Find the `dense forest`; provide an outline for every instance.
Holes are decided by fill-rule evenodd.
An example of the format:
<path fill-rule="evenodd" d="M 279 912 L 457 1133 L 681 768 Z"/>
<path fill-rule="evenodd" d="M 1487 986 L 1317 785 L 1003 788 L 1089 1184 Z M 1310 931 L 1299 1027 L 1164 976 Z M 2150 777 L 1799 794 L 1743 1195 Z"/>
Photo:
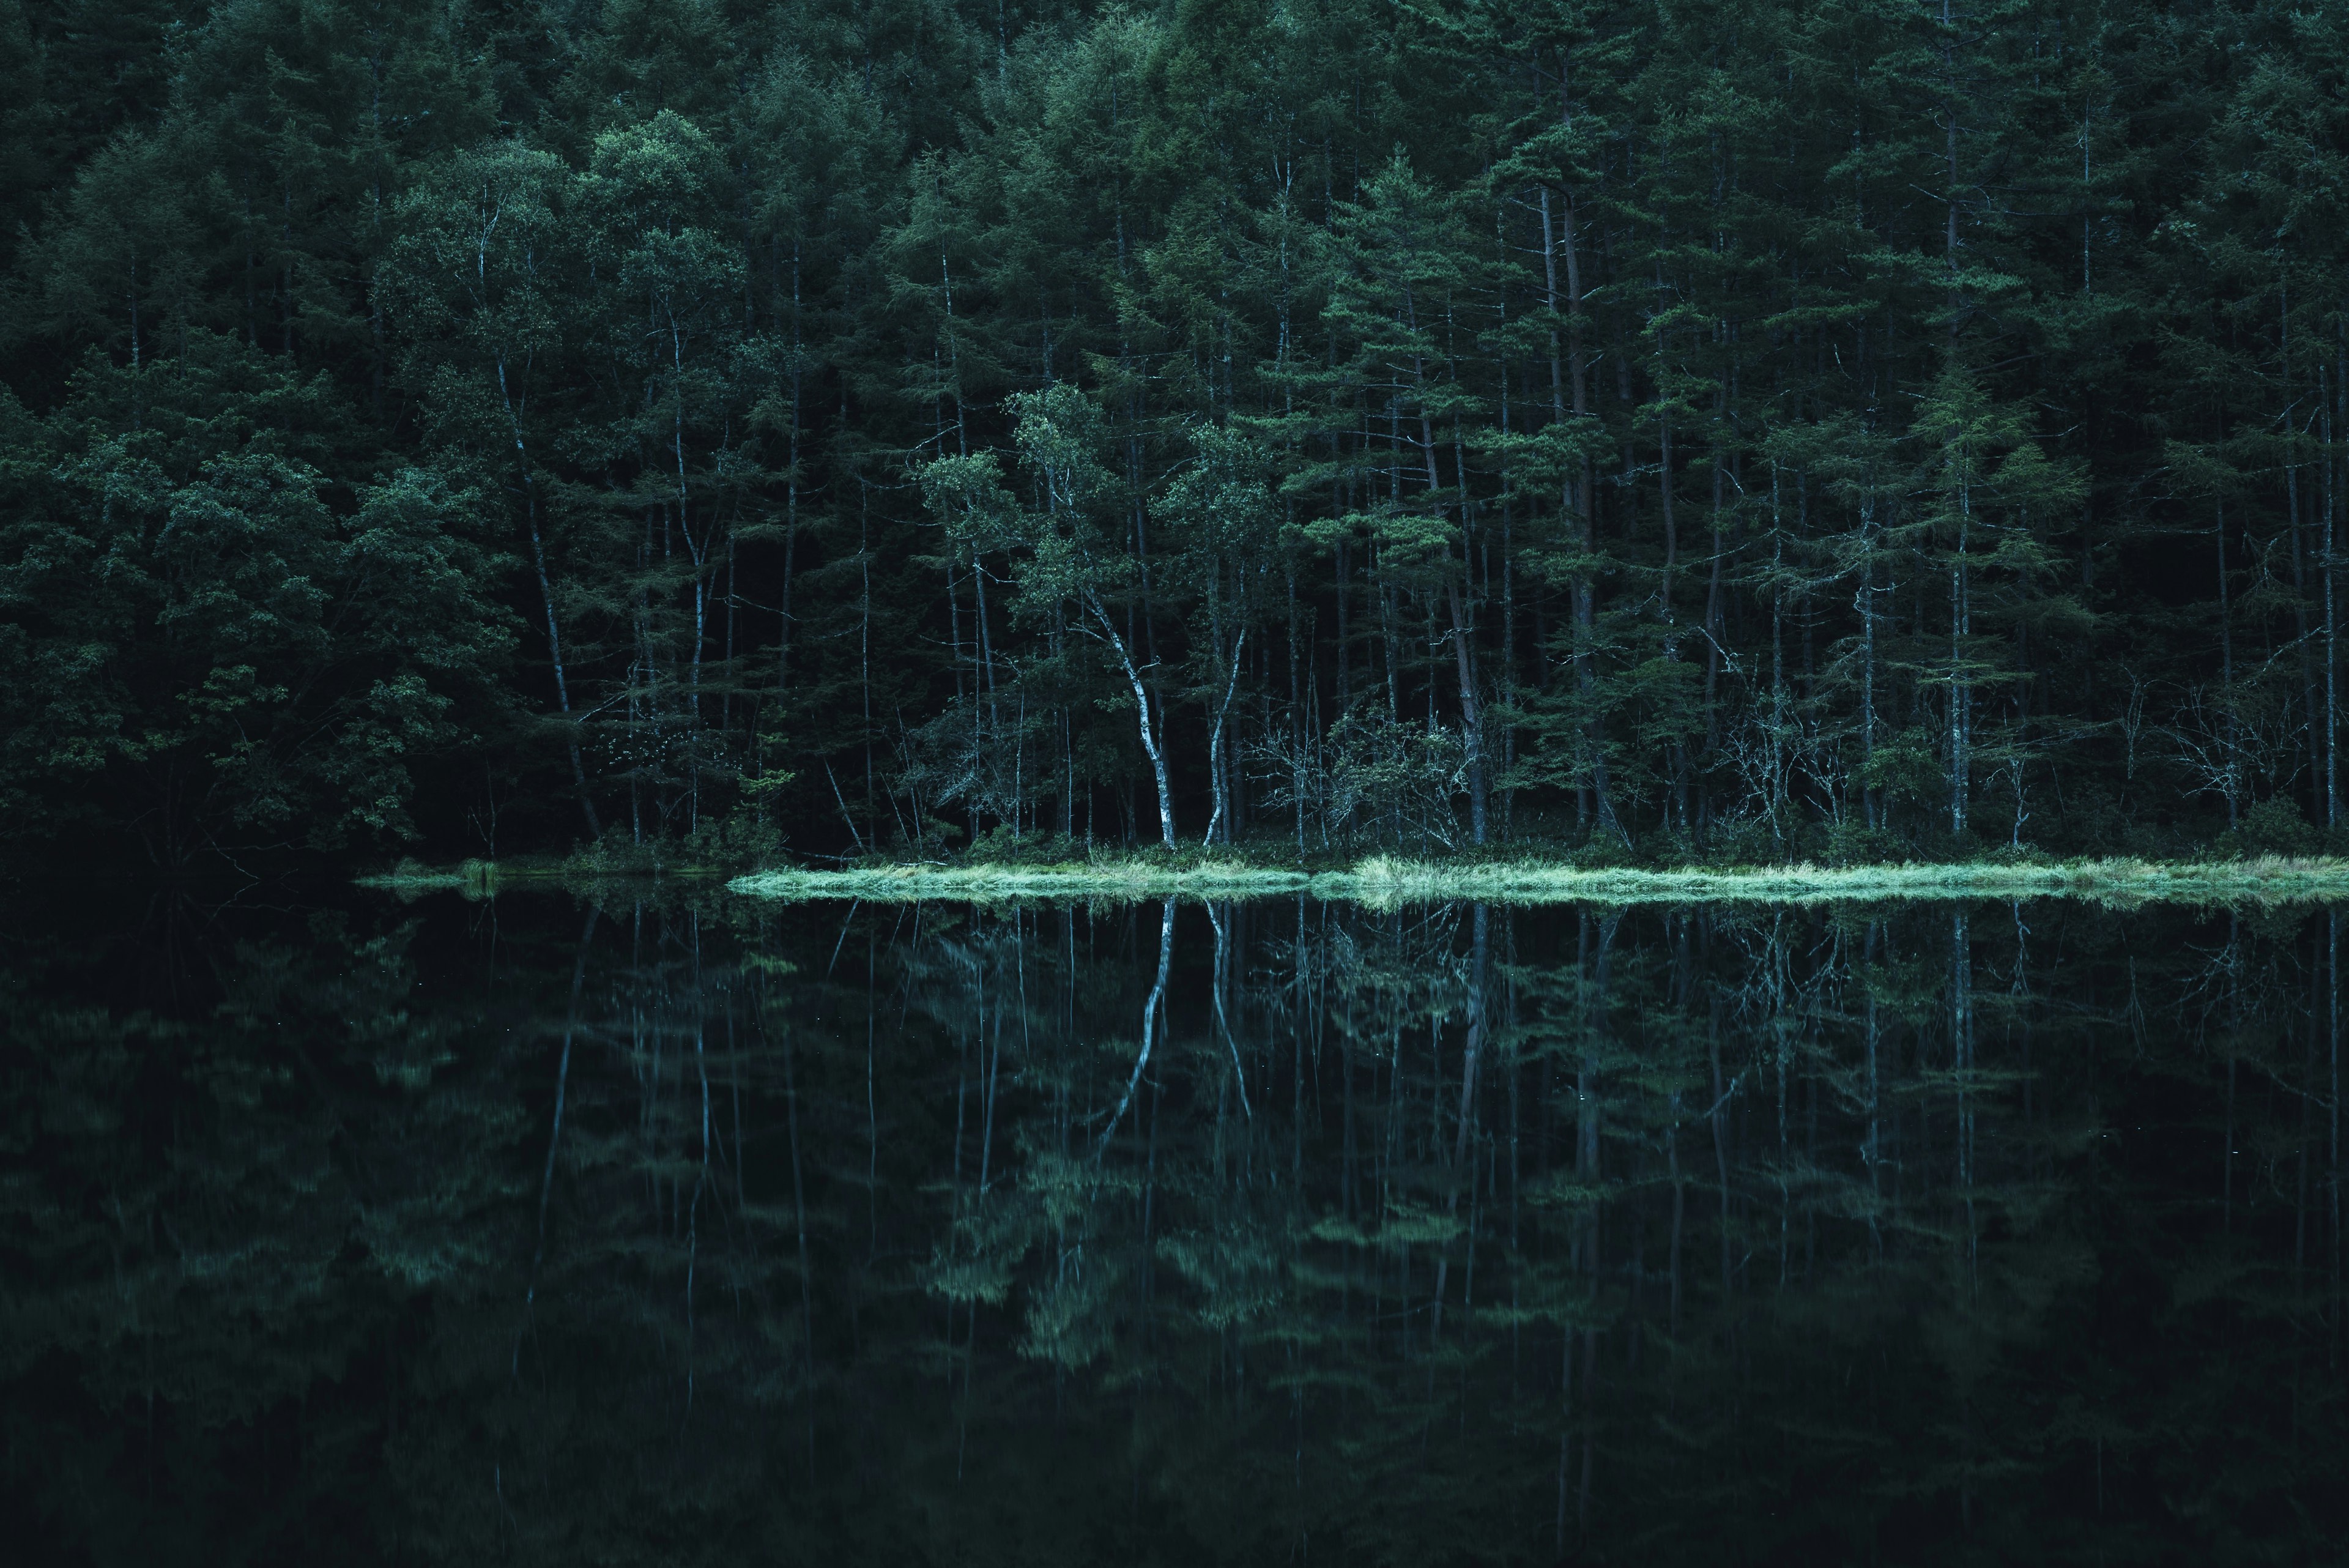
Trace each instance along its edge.
<path fill-rule="evenodd" d="M 1535 844 L 1604 857 L 1785 857 L 2310 847 L 2341 820 L 2335 544 L 2349 369 L 2344 238 L 2349 11 L 2287 0 L 1177 0 L 1119 7 L 1064 0 L 0 0 L 0 795 L 16 847 L 148 861 L 652 849 L 730 860 L 1223 842 L 1287 855 Z"/>

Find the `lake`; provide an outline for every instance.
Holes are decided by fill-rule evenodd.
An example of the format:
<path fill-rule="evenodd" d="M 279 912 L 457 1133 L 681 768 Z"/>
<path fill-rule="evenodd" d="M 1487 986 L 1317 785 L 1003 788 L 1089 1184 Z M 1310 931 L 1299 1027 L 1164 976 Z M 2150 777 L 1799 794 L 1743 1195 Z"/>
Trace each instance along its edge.
<path fill-rule="evenodd" d="M 5 1482 L 16 1562 L 809 1563 L 2220 1563 L 2335 1561 L 2349 1527 L 2340 1192 L 2341 917 L 2315 908 L 2107 909 L 2079 902 L 1522 909 L 1445 903 L 779 904 L 688 888 L 398 898 L 324 888 L 229 898 L 87 891 L 15 914 L 5 941 Z"/>

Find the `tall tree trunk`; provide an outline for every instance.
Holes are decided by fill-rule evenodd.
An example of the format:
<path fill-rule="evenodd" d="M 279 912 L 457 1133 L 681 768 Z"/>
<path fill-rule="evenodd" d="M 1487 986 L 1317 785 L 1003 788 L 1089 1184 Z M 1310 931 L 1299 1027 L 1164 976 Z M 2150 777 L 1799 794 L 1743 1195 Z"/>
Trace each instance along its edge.
<path fill-rule="evenodd" d="M 1247 636 L 1245 625 L 1239 629 L 1232 649 L 1226 691 L 1217 707 L 1210 736 L 1208 753 L 1214 784 L 1214 811 L 1202 846 L 1215 842 L 1219 823 L 1224 824 L 1223 842 L 1229 843 L 1232 836 L 1226 815 L 1231 805 L 1231 787 L 1223 755 L 1226 719 L 1241 670 L 1241 654 Z"/>
<path fill-rule="evenodd" d="M 1961 846 L 1966 831 L 1970 788 L 1969 724 L 1971 690 L 1966 669 L 1970 615 L 1968 602 L 1967 556 L 1971 486 L 1963 474 L 1959 481 L 1960 516 L 1958 546 L 1950 568 L 1951 649 L 1951 653 L 1949 691 L 1948 732 L 1951 835 L 1954 843 Z"/>
<path fill-rule="evenodd" d="M 1596 711 L 1597 696 L 1593 648 L 1595 638 L 1595 580 L 1591 566 L 1598 550 L 1593 460 L 1585 453 L 1560 497 L 1569 526 L 1578 528 L 1584 562 L 1571 587 L 1575 645 L 1573 662 L 1578 696 L 1588 710 L 1584 737 L 1588 754 L 1577 786 L 1578 819 L 1595 820 L 1629 842 L 1611 806 L 1604 726 Z M 1564 315 L 1567 379 L 1570 379 L 1570 405 L 1563 405 L 1559 335 L 1553 325 L 1549 343 L 1553 422 L 1564 422 L 1569 408 L 1577 426 L 1589 416 L 1588 363 L 1579 254 L 1571 191 L 1560 186 L 1558 224 L 1554 232 L 1549 186 L 1539 187 L 1545 270 L 1546 303 L 1555 320 Z M 1561 61 L 1561 116 L 1565 119 L 1566 74 Z M 1557 271 L 1562 259 L 1565 271 L 1563 297 Z"/>
<path fill-rule="evenodd" d="M 2235 714 L 2230 598 L 2223 499 L 2214 503 L 2214 536 L 2216 554 L 2221 656 L 2220 719 L 2226 749 L 2225 798 L 2230 829 L 2238 823 L 2238 795 L 2242 783 L 2236 775 L 2236 741 L 2238 731 Z"/>
<path fill-rule="evenodd" d="M 1481 719 L 1472 648 L 1471 632 L 1459 586 L 1453 584 L 1447 586 L 1462 709 L 1462 725 L 1471 790 L 1472 839 L 1480 847 L 1487 842 L 1488 792 Z"/>
<path fill-rule="evenodd" d="M 1162 846 L 1170 852 L 1175 848 L 1174 823 L 1168 774 L 1147 691 L 1127 646 L 1098 596 L 1089 587 L 1084 590 L 1086 605 L 1100 624 L 1117 656 L 1137 703 L 1137 720 L 1142 744 L 1151 763 L 1156 789 L 1162 831 Z"/>
<path fill-rule="evenodd" d="M 601 827 L 589 790 L 576 729 L 569 722 L 572 711 L 556 609 L 540 527 L 534 473 L 508 379 L 505 359 L 500 356 L 496 365 L 502 406 L 507 414 L 524 495 L 526 521 L 535 577 L 541 595 L 549 641 L 549 657 L 558 697 L 559 711 L 564 716 L 566 742 L 577 798 L 591 842 L 601 837 Z"/>
<path fill-rule="evenodd" d="M 2328 831 L 2341 826 L 2338 754 L 2338 681 L 2335 547 L 2338 453 L 2334 451 L 2334 401 L 2344 391 L 2344 373 L 2349 373 L 2349 350 L 2344 350 L 2328 389 L 2320 366 L 2320 397 L 2323 424 L 2323 503 L 2324 510 L 2321 562 L 2323 606 L 2324 768 L 2324 819 Z M 2344 344 L 2349 344 L 2349 326 L 2344 326 Z"/>

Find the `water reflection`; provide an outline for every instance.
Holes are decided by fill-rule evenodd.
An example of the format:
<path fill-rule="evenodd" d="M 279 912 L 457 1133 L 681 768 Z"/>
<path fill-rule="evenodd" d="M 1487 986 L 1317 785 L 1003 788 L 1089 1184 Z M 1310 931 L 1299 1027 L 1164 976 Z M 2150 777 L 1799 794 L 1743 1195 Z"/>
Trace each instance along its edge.
<path fill-rule="evenodd" d="M 1372 910 L 1301 901 L 1106 908 L 775 908 L 545 898 L 139 919 L 15 939 L 7 981 L 5 1293 L 8 1508 L 44 1558 L 1015 1563 L 2324 1559 L 2344 1531 L 2338 916 L 2008 906 L 1527 912 L 1460 905 Z"/>

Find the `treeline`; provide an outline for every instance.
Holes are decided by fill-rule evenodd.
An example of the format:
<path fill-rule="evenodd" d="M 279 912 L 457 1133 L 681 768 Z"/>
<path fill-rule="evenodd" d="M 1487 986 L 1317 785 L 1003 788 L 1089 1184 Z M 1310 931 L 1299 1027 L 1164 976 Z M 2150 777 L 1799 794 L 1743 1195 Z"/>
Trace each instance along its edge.
<path fill-rule="evenodd" d="M 715 856 L 936 854 L 976 843 L 1249 841 L 1291 853 L 1535 841 L 1649 853 L 1835 856 L 2314 845 L 2339 818 L 2336 535 L 2349 327 L 2340 288 L 2348 16 L 2287 4 L 1381 4 L 961 6 L 927 0 L 558 5 L 0 0 L 6 334 L 0 345 L 0 794 L 16 823 L 67 842 L 141 845 L 155 860 L 415 840 L 451 853 L 655 845 Z"/>

